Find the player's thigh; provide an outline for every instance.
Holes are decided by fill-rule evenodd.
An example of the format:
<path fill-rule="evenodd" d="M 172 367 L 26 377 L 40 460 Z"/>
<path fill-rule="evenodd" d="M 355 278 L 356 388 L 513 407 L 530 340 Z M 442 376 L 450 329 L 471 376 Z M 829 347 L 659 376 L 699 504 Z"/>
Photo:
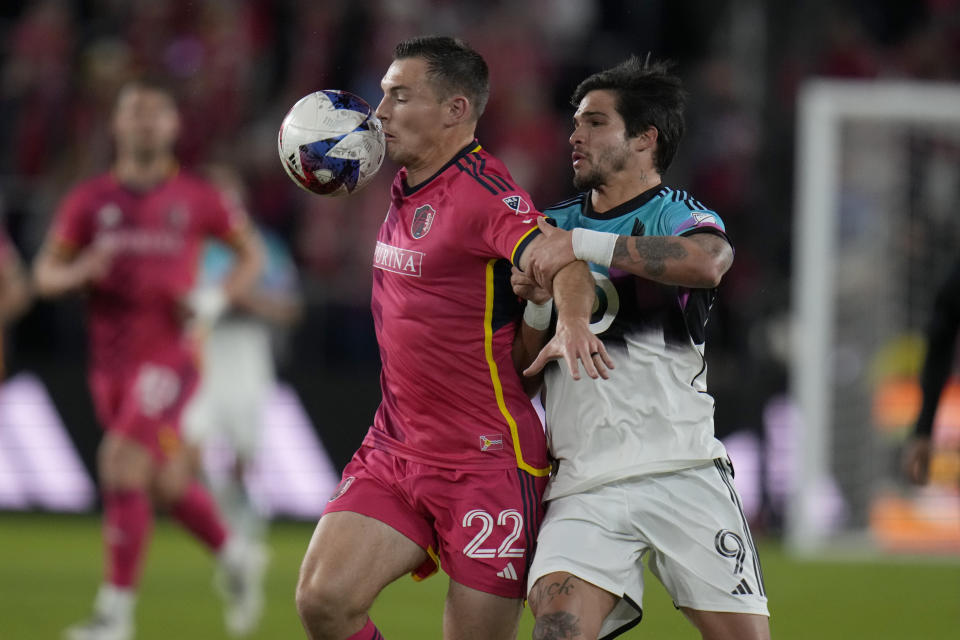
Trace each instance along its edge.
<path fill-rule="evenodd" d="M 439 543 L 437 550 L 441 567 L 455 582 L 477 590 L 506 598 L 521 599 L 526 595 L 526 577 L 543 511 L 540 499 L 546 480 L 515 469 L 464 472 L 425 466 L 416 486 L 417 504 L 431 516 Z"/>
<path fill-rule="evenodd" d="M 694 610 L 683 606 L 681 610 L 700 632 L 704 640 L 770 640 L 769 620 L 767 616 L 758 614 L 738 613 Z"/>
<path fill-rule="evenodd" d="M 661 581 L 677 606 L 691 610 L 763 615 L 768 614 L 766 593 L 758 554 L 726 463 L 717 460 L 716 464 L 638 479 L 631 494 L 631 512 L 652 546 L 648 564 L 650 569 Z"/>
<path fill-rule="evenodd" d="M 317 600 L 344 607 L 344 614 L 368 610 L 378 593 L 388 584 L 419 567 L 427 558 L 426 551 L 400 532 L 375 518 L 349 511 L 327 512 L 321 517 L 310 542 L 301 567 L 298 588 L 298 599 Z"/>
<path fill-rule="evenodd" d="M 150 451 L 141 443 L 118 431 L 107 430 L 98 449 L 98 471 L 102 487 L 106 490 L 135 490 L 148 489 L 154 472 L 154 459 Z"/>
<path fill-rule="evenodd" d="M 604 621 L 618 603 L 620 598 L 609 592 L 566 572 L 555 572 L 543 576 L 537 580 L 530 592 L 529 599 L 531 610 L 536 620 L 535 637 L 554 638 L 581 637 L 585 640 L 597 638 Z"/>
<path fill-rule="evenodd" d="M 443 640 L 512 640 L 516 638 L 522 608 L 521 599 L 500 596 L 484 592 L 461 584 L 451 579 L 445 603 L 443 619 Z"/>

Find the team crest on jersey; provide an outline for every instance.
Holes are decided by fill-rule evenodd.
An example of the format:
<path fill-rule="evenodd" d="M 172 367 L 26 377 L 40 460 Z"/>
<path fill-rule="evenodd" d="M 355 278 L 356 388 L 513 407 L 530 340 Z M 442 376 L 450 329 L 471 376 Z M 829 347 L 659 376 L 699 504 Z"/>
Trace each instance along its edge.
<path fill-rule="evenodd" d="M 530 212 L 531 208 L 529 204 L 521 195 L 512 195 L 507 197 L 503 198 L 503 202 L 517 215 L 521 215 Z"/>
<path fill-rule="evenodd" d="M 494 434 L 492 435 L 481 435 L 479 436 L 481 443 L 481 451 L 503 450 L 503 434 Z"/>
<path fill-rule="evenodd" d="M 107 203 L 97 211 L 97 219 L 100 227 L 105 228 L 110 228 L 118 226 L 122 218 L 122 211 L 118 205 L 114 203 Z"/>
<path fill-rule="evenodd" d="M 355 476 L 349 476 L 343 479 L 329 499 L 330 502 L 334 501 L 343 495 L 350 487 L 355 480 Z"/>
<path fill-rule="evenodd" d="M 714 215 L 709 213 L 701 212 L 694 212 L 690 215 L 695 219 L 697 224 L 702 224 L 707 223 L 716 224 L 716 219 Z"/>
<path fill-rule="evenodd" d="M 411 227 L 411 234 L 414 239 L 419 239 L 425 236 L 429 231 L 436 214 L 435 210 L 430 204 L 425 204 L 415 210 Z"/>

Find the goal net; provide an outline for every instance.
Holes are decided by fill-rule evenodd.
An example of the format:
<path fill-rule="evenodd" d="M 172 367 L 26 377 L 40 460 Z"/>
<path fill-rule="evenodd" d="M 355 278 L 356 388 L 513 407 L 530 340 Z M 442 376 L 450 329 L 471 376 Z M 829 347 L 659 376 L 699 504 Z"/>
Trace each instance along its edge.
<path fill-rule="evenodd" d="M 918 412 L 920 397 L 918 377 L 925 347 L 923 336 L 932 308 L 934 294 L 953 261 L 960 259 L 960 87 L 946 84 L 815 80 L 804 86 L 798 106 L 798 125 L 792 322 L 794 327 L 790 391 L 799 415 L 795 430 L 794 479 L 788 505 L 786 531 L 788 546 L 801 554 L 835 550 L 960 553 L 960 382 L 953 378 L 944 395 L 937 418 L 932 482 L 925 488 L 908 487 L 899 472 L 900 453 Z"/>

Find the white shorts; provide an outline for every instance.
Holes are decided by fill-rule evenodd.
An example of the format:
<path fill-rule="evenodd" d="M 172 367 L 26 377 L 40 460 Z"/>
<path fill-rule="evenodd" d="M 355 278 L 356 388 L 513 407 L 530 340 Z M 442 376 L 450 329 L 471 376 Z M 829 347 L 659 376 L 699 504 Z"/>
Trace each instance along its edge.
<path fill-rule="evenodd" d="M 201 384 L 186 410 L 183 419 L 185 438 L 192 443 L 207 447 L 217 441 L 229 446 L 243 460 L 251 460 L 259 446 L 265 403 L 275 384 L 269 331 L 258 323 L 238 321 L 219 323 L 209 336 L 205 345 Z"/>
<path fill-rule="evenodd" d="M 554 572 L 568 572 L 621 598 L 602 626 L 600 638 L 613 638 L 640 622 L 644 584 L 642 558 L 649 552 L 648 566 L 666 588 L 676 606 L 699 610 L 769 615 L 759 559 L 726 461 L 717 460 L 706 465 L 682 471 L 629 478 L 576 494 L 549 500 L 528 579 L 528 593 L 539 578 Z"/>

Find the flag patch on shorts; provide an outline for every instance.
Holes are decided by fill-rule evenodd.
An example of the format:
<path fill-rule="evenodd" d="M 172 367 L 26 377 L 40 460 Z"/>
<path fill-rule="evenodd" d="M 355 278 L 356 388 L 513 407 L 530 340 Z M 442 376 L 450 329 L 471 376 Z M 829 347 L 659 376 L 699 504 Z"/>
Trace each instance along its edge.
<path fill-rule="evenodd" d="M 502 450 L 503 448 L 503 434 L 494 434 L 492 435 L 480 435 L 479 437 L 481 441 L 481 451 Z"/>

